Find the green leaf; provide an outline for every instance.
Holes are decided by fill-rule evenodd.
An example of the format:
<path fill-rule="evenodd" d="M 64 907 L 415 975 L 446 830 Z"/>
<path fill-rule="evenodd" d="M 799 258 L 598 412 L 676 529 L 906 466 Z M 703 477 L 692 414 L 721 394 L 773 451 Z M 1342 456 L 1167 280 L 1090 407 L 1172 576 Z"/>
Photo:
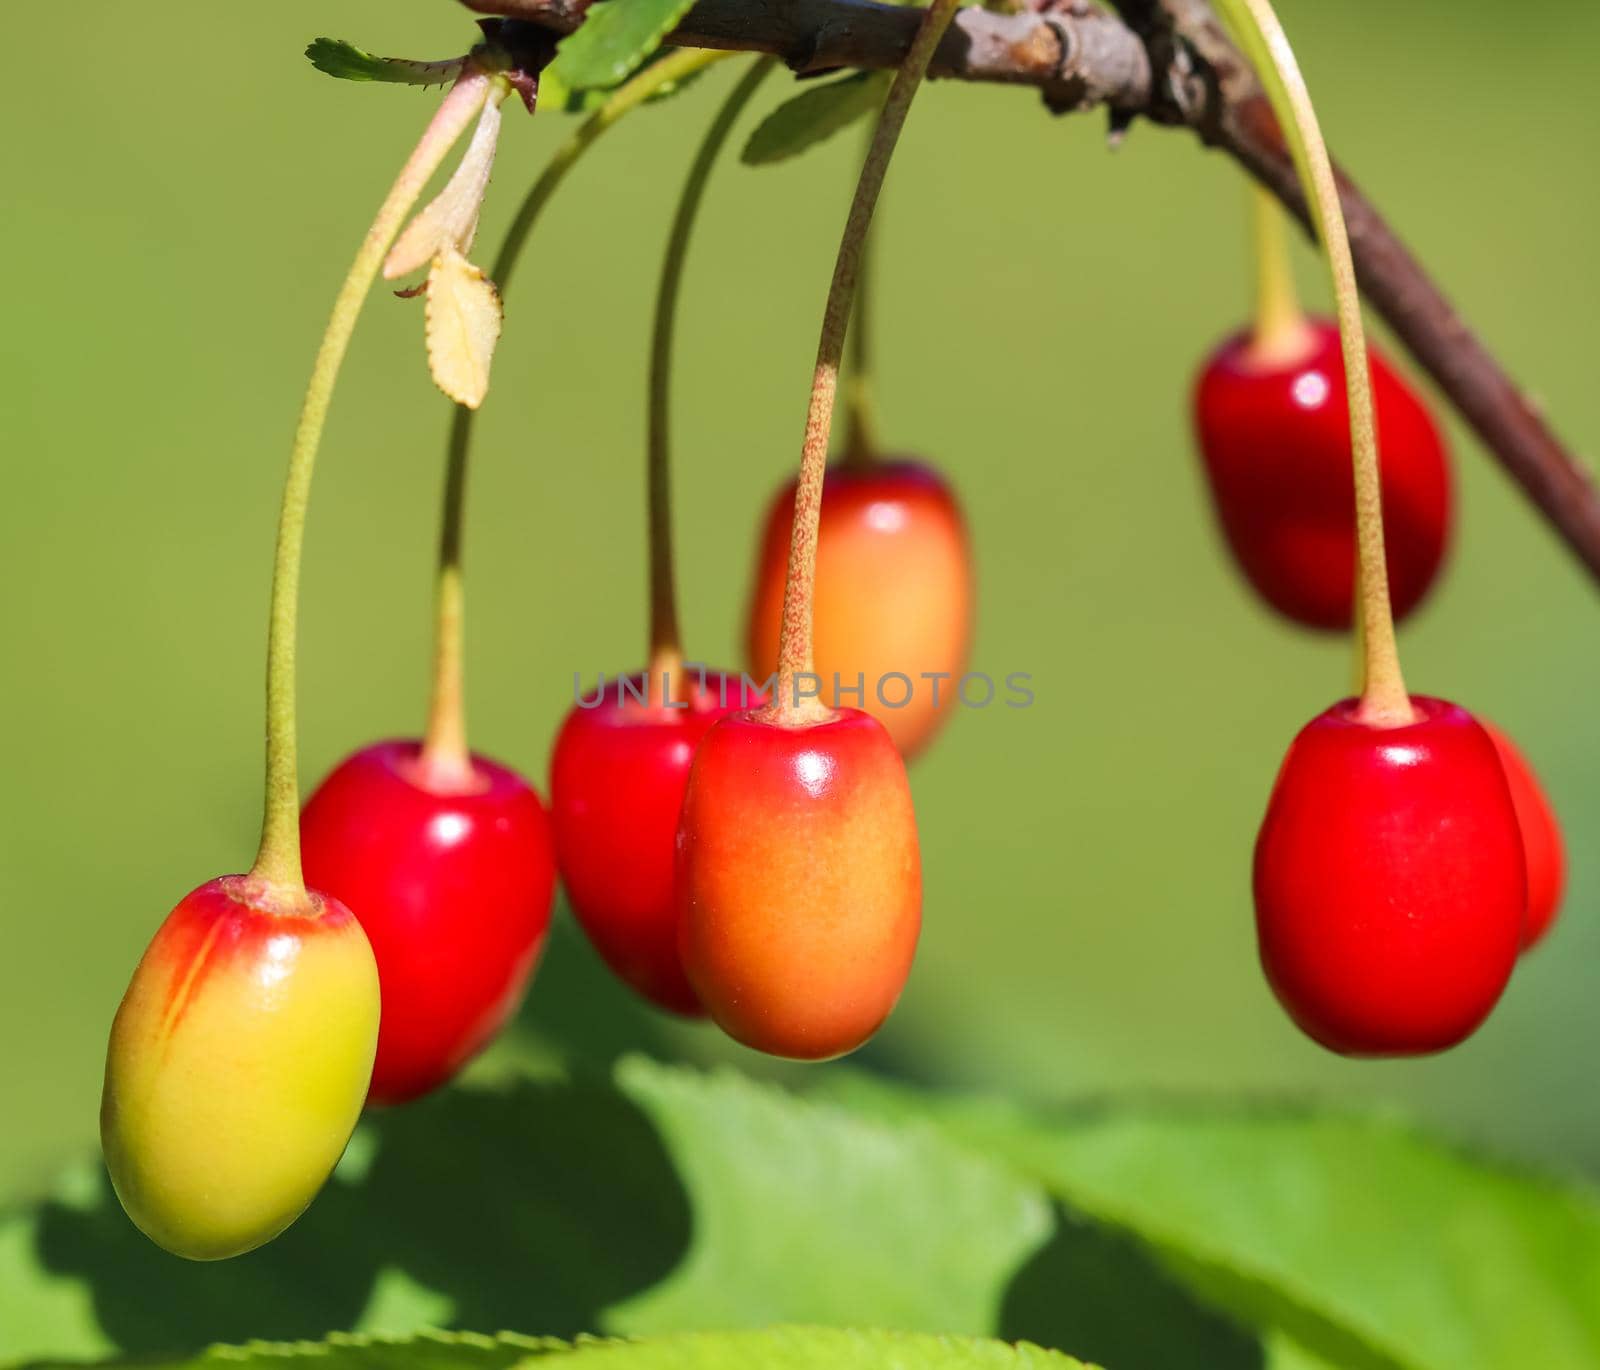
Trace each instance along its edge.
<path fill-rule="evenodd" d="M 590 8 L 581 26 L 558 44 L 556 56 L 548 71 L 555 71 L 558 84 L 568 90 L 612 87 L 626 78 L 651 55 L 690 7 L 694 0 L 601 0 Z"/>
<path fill-rule="evenodd" d="M 568 1337 L 591 1331 L 647 1336 L 794 1322 L 1000 1336 L 1062 1347 L 1122 1370 L 1487 1370 L 1516 1364 L 1563 1370 L 1600 1365 L 1600 1203 L 1591 1191 L 1477 1160 L 1393 1123 L 1278 1109 L 1131 1105 L 1043 1114 L 993 1102 L 931 1097 L 833 1070 L 825 1099 L 801 1099 L 728 1073 L 711 1077 L 627 1058 L 608 1079 L 527 1078 L 463 1089 L 368 1119 L 325 1193 L 283 1238 L 239 1260 L 197 1267 L 161 1254 L 128 1224 L 97 1167 L 76 1170 L 47 1202 L 0 1220 L 0 1359 L 191 1353 L 214 1341 L 315 1336 L 330 1328 L 403 1334 L 428 1325 L 504 1327 Z"/>
<path fill-rule="evenodd" d="M 985 1370 L 1093 1370 L 1064 1355 L 1025 1344 L 869 1330 L 779 1327 L 761 1331 L 684 1334 L 640 1341 L 582 1339 L 573 1344 L 502 1334 L 423 1332 L 410 1339 L 333 1335 L 324 1342 L 255 1343 L 214 1347 L 194 1357 L 101 1362 L 108 1366 L 135 1364 L 142 1370 L 506 1370 L 517 1365 L 529 1370 L 755 1370 Z"/>
<path fill-rule="evenodd" d="M 1577 1370 L 1600 1365 L 1600 1200 L 1590 1188 L 1540 1177 L 1467 1155 L 1391 1120 L 1329 1116 L 1289 1108 L 1129 1107 L 1040 1116 L 997 1103 L 936 1101 L 841 1074 L 831 1092 L 884 1118 L 937 1115 L 948 1134 L 1038 1180 L 1072 1209 L 1139 1237 L 1199 1299 L 1345 1370 L 1499 1370 L 1511 1364 Z M 1315 1363 L 1283 1356 L 1281 1365 Z"/>
<path fill-rule="evenodd" d="M 603 105 L 612 93 L 610 89 L 596 87 L 579 89 L 570 87 L 564 81 L 559 63 L 553 63 L 540 74 L 538 89 L 538 108 L 545 113 L 560 112 L 574 114 L 587 114 Z M 646 104 L 654 104 L 672 97 L 698 82 L 705 73 L 705 67 L 664 83 L 647 96 Z M 659 49 L 639 65 L 642 72 L 661 60 L 667 54 Z"/>
<path fill-rule="evenodd" d="M 191 1352 L 213 1342 L 322 1336 L 329 1328 L 406 1333 L 428 1324 L 515 1329 L 570 1337 L 582 1332 L 660 1332 L 803 1321 L 981 1334 L 996 1329 L 1011 1280 L 1051 1235 L 1051 1205 L 1036 1183 L 1014 1176 L 923 1126 L 886 1125 L 729 1076 L 709 1077 L 628 1060 L 610 1081 L 556 1080 L 447 1091 L 420 1104 L 370 1115 L 332 1181 L 304 1217 L 276 1242 L 233 1261 L 197 1266 L 160 1253 L 127 1221 L 98 1168 L 85 1168 L 45 1204 L 0 1222 L 0 1360 Z"/>
<path fill-rule="evenodd" d="M 424 86 L 438 85 L 453 80 L 462 68 L 463 59 L 426 62 L 375 56 L 343 40 L 319 37 L 306 47 L 305 54 L 316 69 L 335 78 L 354 81 L 382 82 Z"/>
<path fill-rule="evenodd" d="M 820 1105 L 798 1106 L 792 1096 L 726 1072 L 709 1078 L 633 1058 L 617 1070 L 622 1091 L 653 1119 L 675 1164 L 695 1221 L 697 1240 L 668 1279 L 613 1312 L 607 1328 L 635 1333 L 687 1327 L 759 1326 L 776 1320 L 889 1325 L 910 1330 L 962 1331 L 991 1328 L 1008 1280 L 1050 1233 L 1050 1207 L 1034 1187 L 957 1148 L 930 1127 L 891 1128 Z"/>
<path fill-rule="evenodd" d="M 580 1345 L 567 1354 L 554 1356 L 552 1370 L 1086 1370 L 1082 1363 L 1060 1353 L 1028 1344 L 1012 1345 L 996 1341 L 873 1330 L 781 1327 L 753 1332 L 683 1334 L 635 1342 Z"/>
<path fill-rule="evenodd" d="M 891 78 L 888 72 L 861 72 L 821 86 L 813 86 L 777 107 L 753 131 L 740 156 L 748 165 L 765 165 L 794 157 L 882 107 Z"/>

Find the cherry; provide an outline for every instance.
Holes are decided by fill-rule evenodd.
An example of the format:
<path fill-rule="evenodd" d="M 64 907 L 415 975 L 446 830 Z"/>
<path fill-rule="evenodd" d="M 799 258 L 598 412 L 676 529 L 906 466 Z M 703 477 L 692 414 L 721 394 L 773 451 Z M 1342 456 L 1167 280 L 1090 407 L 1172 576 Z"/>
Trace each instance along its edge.
<path fill-rule="evenodd" d="M 780 1056 L 816 1061 L 842 1055 L 866 1041 L 889 1015 L 909 974 L 920 926 L 921 880 L 915 819 L 903 762 L 883 726 L 865 712 L 845 709 L 796 727 L 771 709 L 728 715 L 707 732 L 693 764 L 678 839 L 677 893 L 683 966 L 701 1002 L 721 1028 L 746 1045 Z"/>
<path fill-rule="evenodd" d="M 1254 887 L 1262 966 L 1278 998 L 1299 1026 L 1322 1045 L 1348 1055 L 1387 1056 L 1436 1052 L 1457 1044 L 1477 1028 L 1498 1001 L 1517 958 L 1527 894 L 1521 835 L 1500 758 L 1488 732 L 1457 704 L 1413 696 L 1414 722 L 1381 728 L 1362 721 L 1356 700 L 1346 700 L 1313 719 L 1295 738 L 1277 780 L 1255 850 Z"/>
<path fill-rule="evenodd" d="M 365 296 L 410 209 L 458 137 L 496 94 L 496 76 L 473 57 L 469 61 L 394 183 L 345 278 L 319 348 L 291 450 L 279 515 L 267 643 L 265 802 L 260 846 L 249 874 L 216 879 L 192 892 L 169 914 L 138 965 L 112 1026 L 101 1111 L 102 1142 L 113 1185 L 135 1224 L 174 1253 L 195 1259 L 219 1259 L 252 1249 L 279 1233 L 307 1206 L 338 1161 L 367 1095 L 379 1035 L 380 983 L 372 949 L 360 923 L 340 901 L 304 885 L 300 841 L 295 665 L 301 554 L 313 471 L 334 386 Z"/>
<path fill-rule="evenodd" d="M 690 1017 L 704 1013 L 679 961 L 673 866 L 679 818 L 695 750 L 712 725 L 726 713 L 766 702 L 760 684 L 684 663 L 677 612 L 670 510 L 670 386 L 675 314 L 691 232 L 712 168 L 740 113 L 770 69 L 759 62 L 730 91 L 695 155 L 677 206 L 658 283 L 649 366 L 646 476 L 648 516 L 650 653 L 644 674 L 602 682 L 598 699 L 580 698 L 562 724 L 551 758 L 551 795 L 558 856 L 564 886 L 578 921 L 605 962 L 628 985 L 658 1006 Z"/>
<path fill-rule="evenodd" d="M 818 534 L 813 668 L 822 680 L 822 698 L 833 705 L 856 704 L 880 720 L 903 755 L 910 759 L 925 746 L 952 712 L 970 641 L 973 606 L 970 548 L 964 520 L 952 488 L 933 467 L 910 458 L 835 463 L 826 476 Z M 756 678 L 765 678 L 776 666 L 796 487 L 792 480 L 774 498 L 765 521 L 747 620 L 747 656 Z"/>
<path fill-rule="evenodd" d="M 1523 932 L 1523 950 L 1529 950 L 1547 934 L 1559 908 L 1565 884 L 1565 850 L 1559 822 L 1540 783 L 1524 756 L 1502 731 L 1487 721 L 1481 722 L 1497 748 L 1507 779 L 1523 842 L 1527 872 L 1528 906 Z"/>
<path fill-rule="evenodd" d="M 305 1209 L 338 1161 L 362 1108 L 378 1035 L 380 986 L 367 940 L 349 910 L 330 896 L 288 890 L 251 875 L 215 878 L 187 895 L 166 918 L 135 971 L 111 1029 L 101 1115 L 103 1149 L 115 1190 L 134 1223 L 162 1247 L 193 1260 L 215 1260 L 245 1252 L 275 1237 Z"/>
<path fill-rule="evenodd" d="M 824 481 L 845 331 L 859 276 L 862 249 L 892 151 L 933 51 L 955 14 L 956 0 L 932 0 L 885 99 L 856 185 L 825 306 L 796 488 L 772 702 L 760 709 L 726 715 L 704 736 L 691 771 L 678 833 L 675 887 L 682 965 L 705 1010 L 734 1039 L 768 1053 L 806 1060 L 829 1059 L 854 1049 L 874 1033 L 891 1011 L 909 975 L 921 921 L 920 856 L 912 798 L 903 760 L 884 725 L 863 710 L 830 708 L 800 685 L 815 669 L 813 649 L 814 597 Z"/>
<path fill-rule="evenodd" d="M 1237 562 L 1258 593 L 1284 616 L 1311 628 L 1342 630 L 1350 627 L 1355 569 L 1355 526 L 1346 384 L 1337 327 L 1328 321 L 1309 321 L 1301 345 L 1286 357 L 1261 356 L 1253 336 L 1243 333 L 1226 341 L 1206 363 L 1195 396 L 1196 427 L 1217 514 Z M 1445 443 L 1427 409 L 1399 373 L 1374 351 L 1371 369 L 1379 437 L 1383 511 L 1389 530 L 1387 562 L 1395 618 L 1403 618 L 1421 602 L 1434 581 L 1445 554 L 1452 521 L 1451 476 Z"/>
<path fill-rule="evenodd" d="M 704 1013 L 679 961 L 673 886 L 674 853 L 679 819 L 694 754 L 706 732 L 727 712 L 765 701 L 760 691 L 725 673 L 687 671 L 671 707 L 664 705 L 658 681 L 651 694 L 642 675 L 603 685 L 599 703 L 574 705 L 558 733 L 551 763 L 551 808 L 560 877 L 578 921 L 603 959 L 622 980 L 663 1008 L 692 1017 Z"/>
<path fill-rule="evenodd" d="M 466 774 L 425 765 L 420 742 L 386 741 L 361 749 L 337 766 L 308 801 L 300 824 L 307 880 L 339 898 L 354 911 L 372 944 L 382 987 L 384 1009 L 369 1097 L 374 1104 L 392 1104 L 414 1099 L 448 1080 L 489 1042 L 516 1008 L 540 955 L 548 927 L 554 884 L 553 847 L 548 818 L 536 792 L 516 772 L 475 754 Z"/>

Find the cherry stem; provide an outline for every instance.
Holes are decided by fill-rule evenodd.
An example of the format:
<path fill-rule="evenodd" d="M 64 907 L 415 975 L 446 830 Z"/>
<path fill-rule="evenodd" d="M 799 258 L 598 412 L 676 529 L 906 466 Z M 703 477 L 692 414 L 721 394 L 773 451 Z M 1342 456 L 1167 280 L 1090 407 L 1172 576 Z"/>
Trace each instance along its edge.
<path fill-rule="evenodd" d="M 1363 680 L 1358 718 L 1377 727 L 1404 726 L 1416 718 L 1401 672 L 1392 616 L 1385 556 L 1378 452 L 1369 366 L 1358 287 L 1335 176 L 1308 90 L 1291 46 L 1269 0 L 1218 0 L 1218 6 L 1234 27 L 1258 71 L 1290 149 L 1324 249 L 1335 295 L 1349 398 L 1356 511 L 1359 589 L 1357 646 Z"/>
<path fill-rule="evenodd" d="M 1311 337 L 1294 283 L 1286 219 L 1278 200 L 1253 181 L 1249 188 L 1252 207 L 1257 275 L 1257 291 L 1253 333 L 1249 351 L 1253 360 L 1266 367 L 1291 366 L 1306 356 L 1310 349 Z"/>
<path fill-rule="evenodd" d="M 873 308 L 877 233 L 869 233 L 862 243 L 855 300 L 847 333 L 849 356 L 846 390 L 847 424 L 843 460 L 845 466 L 857 469 L 870 465 L 879 455 L 877 415 L 874 398 L 873 345 Z"/>
<path fill-rule="evenodd" d="M 442 511 L 436 591 L 434 679 L 422 760 L 431 784 L 471 784 L 473 777 L 465 723 L 463 529 L 468 466 L 478 411 L 457 406 L 452 419 Z M 664 88 L 685 79 L 716 62 L 741 55 L 736 52 L 684 49 L 655 62 L 617 88 L 556 150 L 525 197 L 507 231 L 490 273 L 503 297 L 532 232 L 550 198 L 586 151 L 616 122 Z"/>
<path fill-rule="evenodd" d="M 670 463 L 670 390 L 676 317 L 687 251 L 711 172 L 740 114 L 775 64 L 769 56 L 755 61 L 724 101 L 700 145 L 685 182 L 670 231 L 657 292 L 649 367 L 647 449 L 650 622 L 650 645 L 647 687 L 653 693 L 657 681 L 675 681 L 681 673 L 683 659 L 676 597 L 671 516 Z"/>
<path fill-rule="evenodd" d="M 464 662 L 464 592 L 462 550 L 468 450 L 470 442 L 472 409 L 455 405 L 452 417 L 440 525 L 436 596 L 434 668 L 429 714 L 420 758 L 422 771 L 429 788 L 444 791 L 471 787 L 475 780 L 465 721 Z"/>
<path fill-rule="evenodd" d="M 265 809 L 260 847 L 250 874 L 268 883 L 304 893 L 300 854 L 295 661 L 301 552 L 313 470 L 338 374 L 363 303 L 388 251 L 413 206 L 447 154 L 486 104 L 494 76 L 470 66 L 444 99 L 383 202 L 340 289 L 316 357 L 294 437 L 282 499 L 273 573 L 267 651 Z"/>
<path fill-rule="evenodd" d="M 811 392 L 797 486 L 780 636 L 777 693 L 766 715 L 781 726 L 800 726 L 832 717 L 832 712 L 815 696 L 799 697 L 798 677 L 813 674 L 813 598 L 821 502 L 843 346 L 860 271 L 863 248 L 887 169 L 914 97 L 939 41 L 955 15 L 959 0 L 932 0 L 888 93 L 865 157 L 845 226 L 826 303 Z"/>

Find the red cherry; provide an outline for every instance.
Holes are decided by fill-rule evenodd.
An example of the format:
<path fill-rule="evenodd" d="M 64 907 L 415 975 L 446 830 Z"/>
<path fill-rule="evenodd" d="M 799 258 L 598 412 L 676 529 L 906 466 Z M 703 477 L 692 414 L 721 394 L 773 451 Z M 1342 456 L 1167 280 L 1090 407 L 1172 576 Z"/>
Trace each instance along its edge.
<path fill-rule="evenodd" d="M 916 460 L 882 458 L 860 465 L 835 465 L 826 474 L 819 526 L 814 601 L 814 663 L 823 684 L 821 697 L 827 705 L 857 704 L 878 719 L 907 758 L 921 750 L 955 709 L 956 689 L 966 663 L 973 609 L 973 580 L 966 526 L 953 490 L 934 468 Z M 796 487 L 792 480 L 775 497 L 765 521 L 747 622 L 747 657 L 758 679 L 767 677 L 777 661 Z M 849 690 L 861 679 L 864 693 L 834 696 L 834 676 Z M 943 681 L 923 679 L 923 673 L 943 673 Z"/>
<path fill-rule="evenodd" d="M 1307 321 L 1305 354 L 1291 364 L 1262 360 L 1247 333 L 1228 340 L 1209 360 L 1196 387 L 1195 410 L 1198 436 L 1214 501 L 1229 546 L 1251 584 L 1280 613 L 1308 627 L 1341 630 L 1350 627 L 1355 569 L 1355 526 L 1348 400 L 1338 329 L 1332 322 Z M 1400 374 L 1374 349 L 1371 363 L 1392 606 L 1397 621 L 1415 608 L 1430 588 L 1445 554 L 1452 521 L 1452 484 L 1446 445 L 1427 409 Z"/>
<path fill-rule="evenodd" d="M 808 1060 L 828 1059 L 855 1049 L 872 1035 L 891 1012 L 909 973 L 920 927 L 921 879 L 916 824 L 904 764 L 883 726 L 864 712 L 845 708 L 822 723 L 781 726 L 764 711 L 729 715 L 707 732 L 696 757 L 685 798 L 678 840 L 677 894 L 683 967 L 708 1013 L 736 1040 L 770 1054 Z"/>
<path fill-rule="evenodd" d="M 483 757 L 472 757 L 472 789 L 434 784 L 421 762 L 421 746 L 416 741 L 389 741 L 367 747 L 341 762 L 312 796 L 302 814 L 303 866 L 309 883 L 334 895 L 356 914 L 372 945 L 379 971 L 383 1009 L 369 1101 L 386 1105 L 415 1098 L 445 1082 L 488 1043 L 515 1009 L 538 959 L 548 927 L 555 874 L 549 821 L 536 793 L 518 774 Z"/>
<path fill-rule="evenodd" d="M 1523 840 L 1528 882 L 1528 910 L 1523 935 L 1523 950 L 1529 949 L 1542 939 L 1551 926 L 1560 905 L 1565 883 L 1565 851 L 1560 825 L 1542 787 L 1527 760 L 1503 732 L 1485 720 L 1482 724 L 1495 744 L 1506 775 Z"/>
<path fill-rule="evenodd" d="M 1480 1025 L 1500 997 L 1517 959 L 1527 895 L 1522 839 L 1501 762 L 1488 733 L 1464 709 L 1445 701 L 1414 696 L 1415 723 L 1380 729 L 1359 721 L 1356 701 L 1343 701 L 1311 721 L 1293 742 L 1276 782 L 1256 847 L 1254 883 L 1260 954 L 1265 974 L 1287 1012 L 1307 1034 L 1331 1050 L 1361 1057 L 1424 1054 L 1457 1045 Z"/>
<path fill-rule="evenodd" d="M 684 669 L 674 681 L 675 707 L 663 706 L 659 679 L 648 694 L 643 675 L 604 682 L 602 699 L 591 707 L 575 703 L 558 733 L 551 763 L 551 810 L 560 876 L 578 921 L 603 959 L 622 980 L 663 1008 L 689 1016 L 704 1014 L 679 962 L 673 886 L 674 851 L 679 818 L 695 752 L 706 732 L 726 713 L 764 702 L 764 693 L 732 674 Z"/>

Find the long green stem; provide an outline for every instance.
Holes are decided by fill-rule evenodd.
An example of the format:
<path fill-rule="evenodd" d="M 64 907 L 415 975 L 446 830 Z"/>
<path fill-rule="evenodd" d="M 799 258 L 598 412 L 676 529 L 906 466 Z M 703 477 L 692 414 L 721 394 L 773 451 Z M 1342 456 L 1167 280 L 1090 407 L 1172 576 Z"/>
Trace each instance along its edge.
<path fill-rule="evenodd" d="M 671 519 L 670 466 L 670 388 L 676 315 L 688 246 L 713 166 L 743 109 L 776 64 L 770 56 L 754 62 L 723 103 L 701 143 L 684 185 L 667 242 L 656 300 L 649 368 L 647 450 L 650 624 L 649 687 L 653 692 L 656 680 L 674 680 L 681 673 L 682 653 L 676 597 Z"/>
<path fill-rule="evenodd" d="M 829 715 L 817 697 L 799 698 L 798 677 L 813 674 L 813 601 L 820 508 L 844 339 L 859 277 L 862 250 L 891 157 L 915 95 L 934 52 L 958 7 L 958 0 L 933 0 L 893 81 L 865 157 L 847 219 L 827 299 L 813 379 L 797 486 L 779 645 L 778 692 L 768 715 L 780 724 L 800 726 Z"/>
<path fill-rule="evenodd" d="M 494 77 L 469 68 L 445 98 L 387 196 L 361 246 L 338 295 L 317 355 L 293 442 L 281 507 L 272 585 L 267 657 L 266 764 L 265 809 L 261 842 L 251 875 L 290 890 L 303 890 L 299 838 L 299 803 L 296 734 L 295 659 L 299 577 L 305 520 L 314 465 L 337 377 L 363 303 L 387 252 L 412 207 L 443 160 L 486 103 Z"/>
<path fill-rule="evenodd" d="M 1218 0 L 1218 6 L 1233 26 L 1256 67 L 1292 153 L 1327 260 L 1336 301 L 1349 396 L 1356 506 L 1359 587 L 1359 649 L 1362 668 L 1361 719 L 1375 726 L 1402 726 L 1415 718 L 1401 671 L 1392 618 L 1385 558 L 1378 451 L 1367 353 L 1356 277 L 1334 173 L 1308 91 L 1291 46 L 1268 0 Z"/>
<path fill-rule="evenodd" d="M 423 757 L 432 783 L 470 782 L 471 766 L 465 725 L 463 648 L 464 592 L 462 554 L 466 481 L 477 411 L 458 406 L 452 419 L 442 513 L 437 577 L 434 675 Z M 689 77 L 716 62 L 742 55 L 738 53 L 684 48 L 654 63 L 617 88 L 556 150 L 519 207 L 490 272 L 503 296 L 541 213 L 566 176 L 601 135 L 663 88 Z"/>
<path fill-rule="evenodd" d="M 428 786 L 436 792 L 472 789 L 475 779 L 466 730 L 464 688 L 464 595 L 462 553 L 467 464 L 473 410 L 459 404 L 453 408 L 441 518 L 436 586 L 435 652 L 432 694 L 420 761 Z"/>
<path fill-rule="evenodd" d="M 1306 357 L 1312 338 L 1299 302 L 1293 276 L 1285 214 L 1276 197 L 1254 181 L 1249 187 L 1254 225 L 1254 246 L 1257 272 L 1255 314 L 1250 350 L 1252 358 L 1266 367 L 1289 366 Z"/>

